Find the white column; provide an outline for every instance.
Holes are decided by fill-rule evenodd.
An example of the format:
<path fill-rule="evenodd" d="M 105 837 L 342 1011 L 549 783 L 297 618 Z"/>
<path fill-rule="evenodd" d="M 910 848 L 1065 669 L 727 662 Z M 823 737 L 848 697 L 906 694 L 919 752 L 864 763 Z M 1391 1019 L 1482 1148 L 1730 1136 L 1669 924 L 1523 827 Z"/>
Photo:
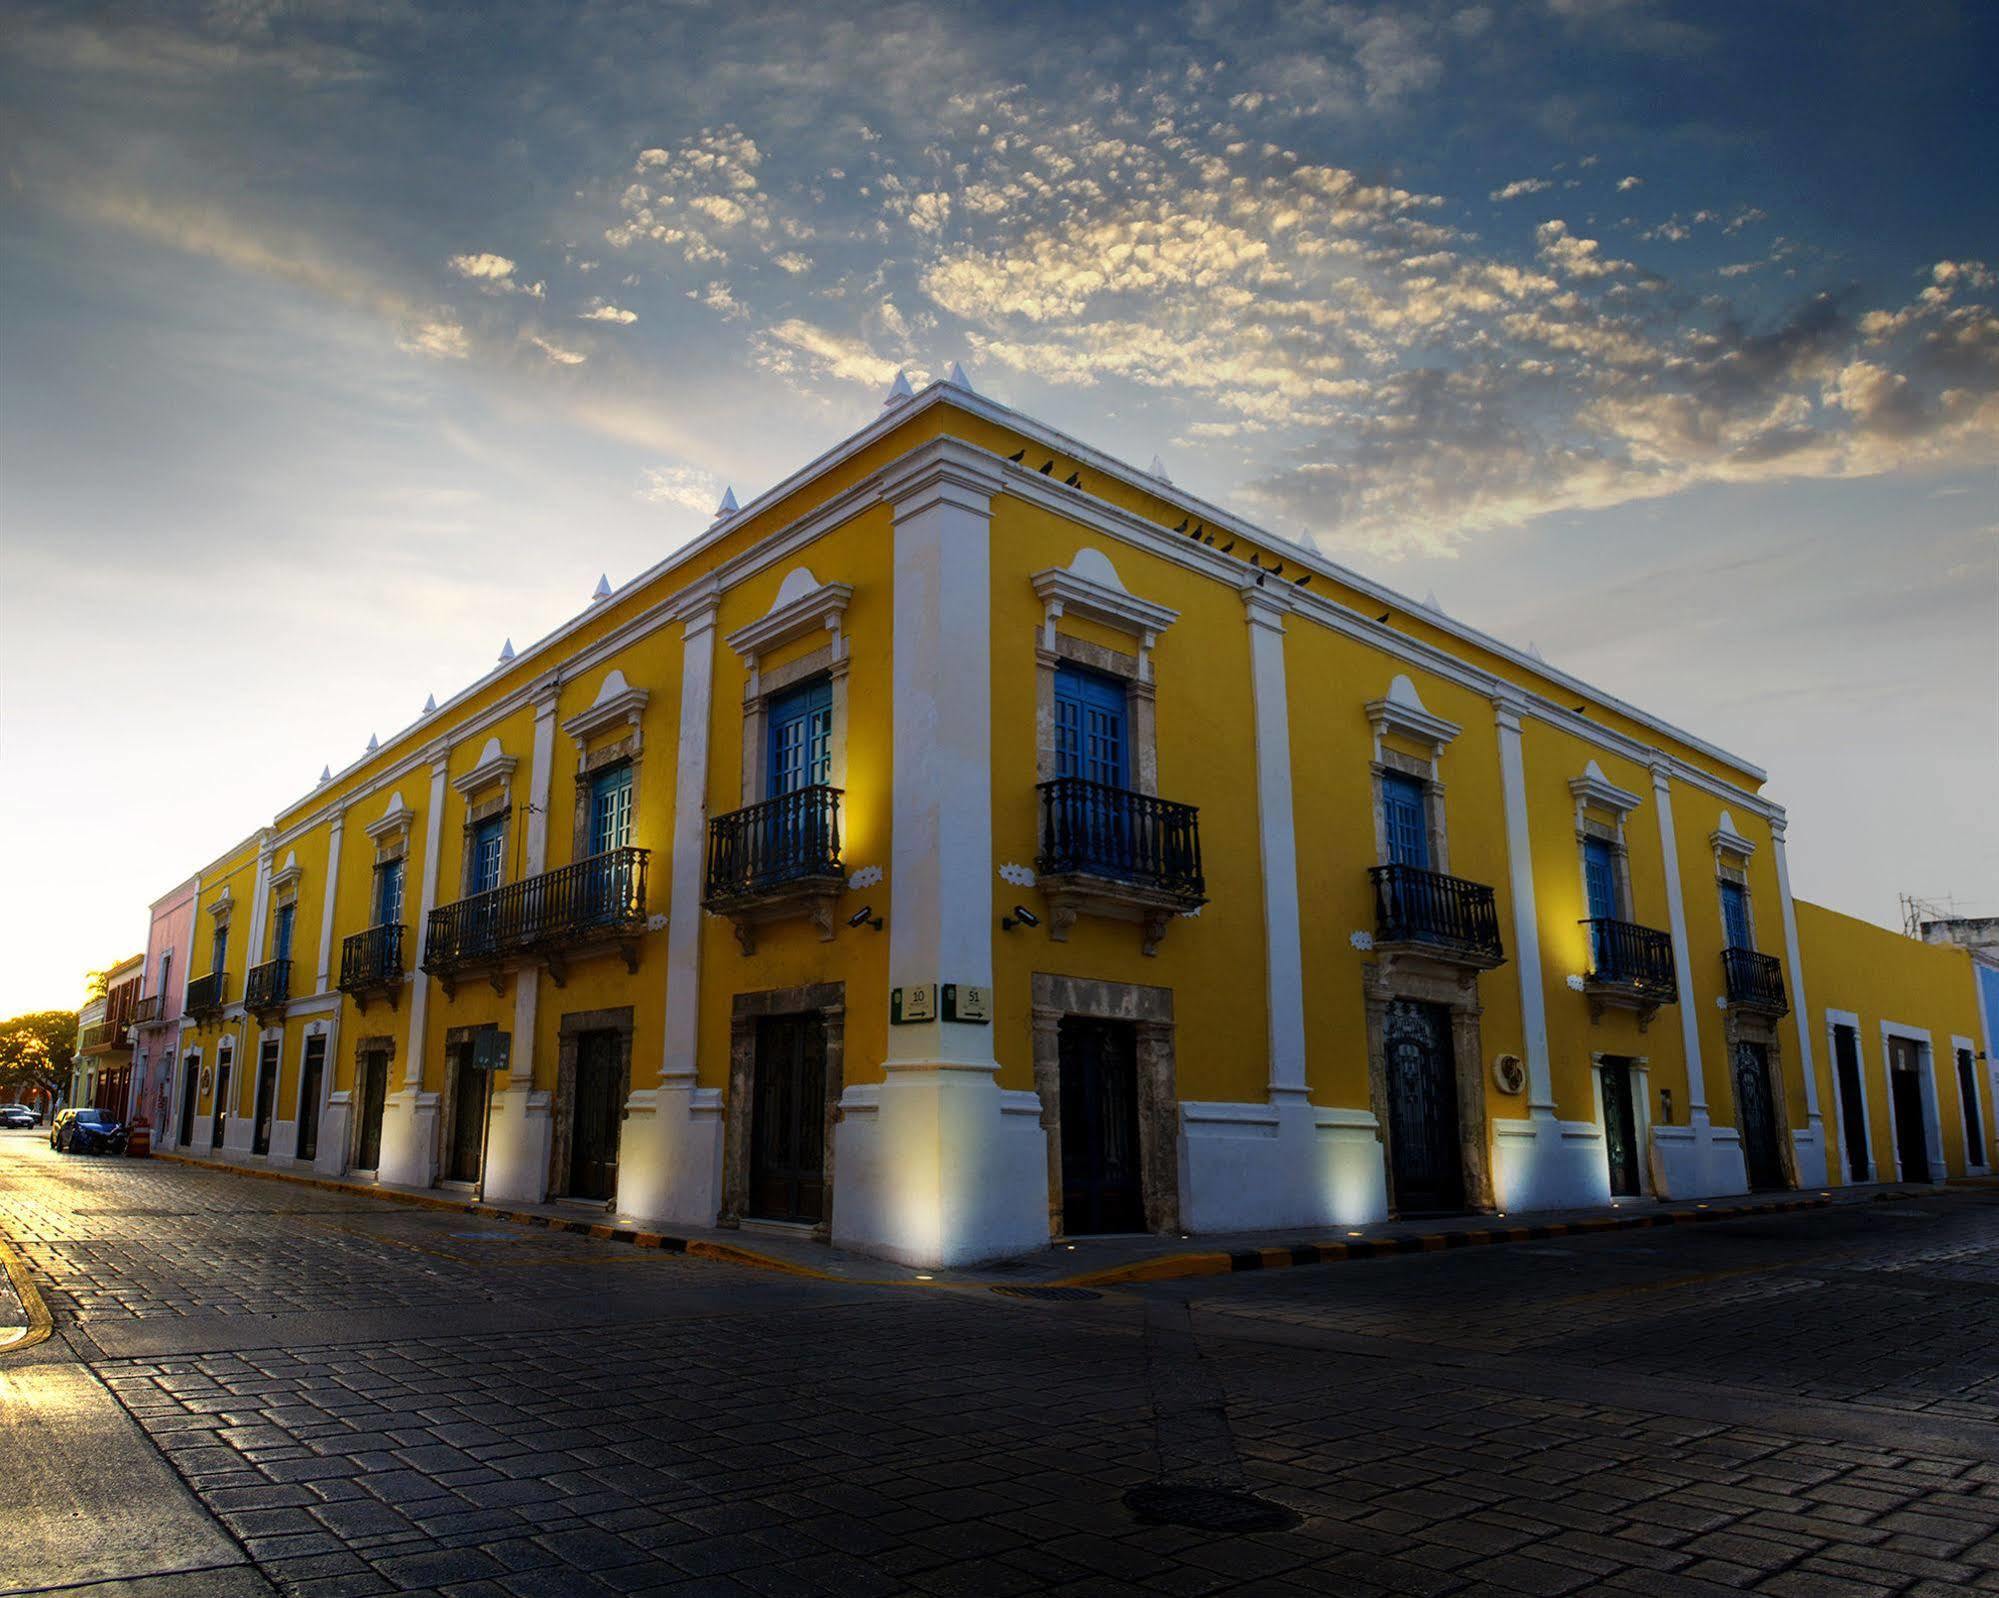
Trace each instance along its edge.
<path fill-rule="evenodd" d="M 1699 999 L 1692 968 L 1684 897 L 1681 882 L 1669 768 L 1661 763 L 1651 766 L 1657 823 L 1662 850 L 1670 935 L 1680 994 L 1676 1008 L 1680 1023 L 1688 1083 L 1688 1111 L 1704 1125 L 1707 1119 L 1702 1058 Z"/>
<path fill-rule="evenodd" d="M 1284 615 L 1291 609 L 1288 592 L 1250 586 L 1242 591 L 1249 631 L 1256 757 L 1258 814 L 1266 956 L 1266 998 L 1269 1020 L 1269 1094 L 1273 1103 L 1286 1097 L 1302 1103 L 1307 1097 L 1303 964 L 1284 640 Z"/>
<path fill-rule="evenodd" d="M 712 1226 L 720 1209 L 723 1120 L 721 1091 L 697 1084 L 707 826 L 706 809 L 718 594 L 710 585 L 697 592 L 683 611 L 681 682 L 666 942 L 666 997 L 659 1072 L 654 1084 L 634 1080 L 620 1147 L 618 1211 L 641 1220 Z"/>
<path fill-rule="evenodd" d="M 430 980 L 422 972 L 431 909 L 435 909 L 448 772 L 449 746 L 440 744 L 432 749 L 432 777 L 426 814 L 422 882 L 415 926 L 415 976 L 409 987 L 408 1025 L 402 1086 L 391 1094 L 385 1107 L 378 1178 L 385 1184 L 428 1186 L 436 1175 L 435 1127 L 437 1094 L 424 1094 L 421 1084 L 425 1047 Z"/>
<path fill-rule="evenodd" d="M 532 745 L 529 806 L 526 819 L 524 876 L 533 877 L 547 870 L 548 811 L 551 786 L 558 685 L 552 675 L 536 686 L 531 696 L 535 711 Z"/>
<path fill-rule="evenodd" d="M 249 969 L 263 962 L 272 853 L 268 834 L 259 841 L 255 872 L 247 942 L 244 950 L 246 986 Z"/>
<path fill-rule="evenodd" d="M 330 821 L 327 859 L 323 889 L 324 898 L 317 968 L 314 993 L 324 993 L 329 990 L 332 967 L 335 911 L 344 828 L 344 812 L 337 812 Z M 329 1049 L 328 1068 L 332 1066 L 332 1057 Z"/>
<path fill-rule="evenodd" d="M 1555 1115 L 1545 1005 L 1544 981 L 1532 860 L 1521 723 L 1522 701 L 1503 690 L 1494 699 L 1502 782 L 1502 795 L 1513 918 L 1513 960 L 1520 990 L 1525 1058 L 1528 1074 L 1528 1105 L 1531 1115 Z"/>
<path fill-rule="evenodd" d="M 990 504 L 1003 485 L 988 455 L 951 440 L 939 440 L 894 463 L 883 488 L 894 515 L 892 673 L 893 779 L 888 928 L 889 983 L 906 993 L 947 983 L 991 990 L 993 934 Z M 1025 1250 L 1047 1239 L 1047 1150 L 1033 1095 L 1000 1093 L 991 1026 L 943 1021 L 939 994 L 937 1019 L 889 1028 L 884 1083 L 847 1089 L 836 1134 L 834 1241 L 913 1263 L 956 1264 Z M 849 1008 L 885 1002 L 885 994 L 849 993 Z M 1017 780 L 1032 783 L 1032 760 L 1024 756 Z M 869 1062 L 849 1058 L 849 1077 L 866 1072 Z"/>
<path fill-rule="evenodd" d="M 443 820 L 446 801 L 449 747 L 438 747 L 433 753 L 430 792 L 425 818 L 425 841 L 419 905 L 416 918 L 415 959 L 417 974 L 411 988 L 404 1084 L 413 1089 L 420 1083 L 430 982 L 421 970 L 426 955 L 430 911 L 436 908 Z"/>
<path fill-rule="evenodd" d="M 1786 853 L 1786 817 L 1780 812 L 1770 818 L 1788 969 L 1794 1005 L 1793 1015 L 1805 1092 L 1807 1128 L 1794 1135 L 1800 1183 L 1808 1187 L 1823 1186 L 1827 1180 L 1826 1148 L 1816 1076 L 1813 1033 L 1800 952 Z"/>

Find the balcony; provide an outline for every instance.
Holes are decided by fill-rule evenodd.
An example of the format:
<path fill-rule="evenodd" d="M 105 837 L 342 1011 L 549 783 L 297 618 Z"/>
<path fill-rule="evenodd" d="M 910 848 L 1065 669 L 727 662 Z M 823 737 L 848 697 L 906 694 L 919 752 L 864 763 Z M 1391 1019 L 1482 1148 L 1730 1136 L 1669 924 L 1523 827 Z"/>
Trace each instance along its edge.
<path fill-rule="evenodd" d="M 212 1018 L 220 1014 L 226 1002 L 226 972 L 216 972 L 191 980 L 187 986 L 184 1007 L 184 1012 L 199 1022 Z"/>
<path fill-rule="evenodd" d="M 1789 1007 L 1784 987 L 1781 963 L 1777 958 L 1748 949 L 1732 947 L 1723 950 L 1727 1000 L 1731 1007 L 1775 1018 L 1787 1014 Z"/>
<path fill-rule="evenodd" d="M 1641 1033 L 1646 1030 L 1660 1005 L 1678 1002 L 1676 971 L 1670 934 L 1612 918 L 1593 918 L 1579 923 L 1590 932 L 1591 968 L 1583 983 L 1593 1021 L 1600 1021 L 1605 1009 L 1613 1007 L 1635 1011 Z"/>
<path fill-rule="evenodd" d="M 100 1055 L 130 1048 L 129 1026 L 125 1019 L 108 1019 L 90 1024 L 81 1030 L 78 1040 L 78 1052 L 87 1055 Z"/>
<path fill-rule="evenodd" d="M 1494 968 L 1505 961 L 1492 887 L 1407 865 L 1397 864 L 1370 868 L 1376 908 L 1375 948 L 1417 954 L 1456 967 L 1480 970 Z"/>
<path fill-rule="evenodd" d="M 251 968 L 247 973 L 244 1000 L 245 1009 L 256 1017 L 260 1024 L 272 1013 L 282 1017 L 288 999 L 292 962 L 288 957 L 272 960 Z"/>
<path fill-rule="evenodd" d="M 428 918 L 422 970 L 438 978 L 448 996 L 466 972 L 484 973 L 497 992 L 504 987 L 504 972 L 512 962 L 529 959 L 544 963 L 558 987 L 566 982 L 568 956 L 604 945 L 615 946 L 632 972 L 636 971 L 639 935 L 646 929 L 646 880 L 649 851 L 626 846 L 434 909 Z"/>
<path fill-rule="evenodd" d="M 354 998 L 358 1009 L 364 1014 L 370 997 L 385 997 L 395 1009 L 404 977 L 403 952 L 404 926 L 390 922 L 348 936 L 343 941 L 338 989 Z"/>
<path fill-rule="evenodd" d="M 155 1024 L 161 1020 L 163 1012 L 164 996 L 156 994 L 138 1000 L 132 1008 L 130 1021 L 133 1027 L 137 1028 Z"/>
<path fill-rule="evenodd" d="M 1062 942 L 1082 912 L 1141 923 L 1143 954 L 1154 955 L 1174 917 L 1199 909 L 1206 901 L 1197 807 L 1075 777 L 1066 777 L 1040 783 L 1040 850 L 1036 864 L 1039 886 L 1050 904 L 1050 939 Z"/>
<path fill-rule="evenodd" d="M 704 908 L 731 920 L 745 956 L 754 952 L 759 925 L 790 918 L 809 918 L 824 942 L 834 937 L 833 909 L 847 882 L 841 858 L 840 815 L 842 790 L 816 784 L 710 819 Z"/>

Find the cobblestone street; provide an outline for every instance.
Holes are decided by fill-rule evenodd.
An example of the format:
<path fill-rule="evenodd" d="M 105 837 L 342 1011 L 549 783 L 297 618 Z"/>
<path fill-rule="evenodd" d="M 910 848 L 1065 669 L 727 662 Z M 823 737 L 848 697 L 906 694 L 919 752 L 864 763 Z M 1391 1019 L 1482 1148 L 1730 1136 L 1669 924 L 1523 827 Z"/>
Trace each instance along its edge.
<path fill-rule="evenodd" d="M 1685 1594 L 1999 1593 L 1999 1191 L 1968 1189 L 1791 1215 L 1158 1284 L 1089 1296 L 1037 1298 L 972 1287 L 834 1284 L 181 1166 L 59 1158 L 33 1133 L 0 1136 L 0 1224 L 54 1315 L 52 1338 L 0 1361 L 0 1457 L 58 1459 L 70 1431 L 118 1460 L 134 1533 L 109 1520 L 86 1549 L 10 1517 L 0 1590 L 184 1594 L 922 1593 Z M 1200 1529 L 1130 1493 L 1161 1481 L 1257 1495 L 1269 1529 Z"/>

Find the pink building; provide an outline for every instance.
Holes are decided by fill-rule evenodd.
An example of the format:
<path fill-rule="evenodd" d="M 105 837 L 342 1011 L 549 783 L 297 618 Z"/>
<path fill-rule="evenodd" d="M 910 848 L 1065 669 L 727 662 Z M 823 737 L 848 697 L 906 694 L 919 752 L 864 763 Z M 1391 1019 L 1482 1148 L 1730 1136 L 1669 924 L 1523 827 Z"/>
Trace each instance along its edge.
<path fill-rule="evenodd" d="M 175 1069 L 198 880 L 192 877 L 152 904 L 142 992 L 132 1023 L 133 1052 L 131 1097 L 126 1112 L 133 1120 L 143 1117 L 151 1124 L 155 1143 L 164 1143 L 178 1123 L 178 1106 L 174 1100 Z"/>

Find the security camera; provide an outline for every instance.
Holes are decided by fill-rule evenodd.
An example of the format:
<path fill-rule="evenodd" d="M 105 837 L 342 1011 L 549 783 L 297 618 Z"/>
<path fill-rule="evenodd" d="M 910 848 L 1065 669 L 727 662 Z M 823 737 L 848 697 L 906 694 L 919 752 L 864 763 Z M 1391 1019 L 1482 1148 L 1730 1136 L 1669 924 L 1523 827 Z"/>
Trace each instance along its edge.
<path fill-rule="evenodd" d="M 876 931 L 881 931 L 883 924 L 882 920 L 874 915 L 872 904 L 864 906 L 848 918 L 847 925 L 854 930 L 869 925 Z"/>
<path fill-rule="evenodd" d="M 1003 931 L 1010 930 L 1016 925 L 1032 928 L 1039 925 L 1039 917 L 1023 906 L 1017 905 L 1013 907 L 1011 915 L 1003 918 L 1000 924 Z"/>

